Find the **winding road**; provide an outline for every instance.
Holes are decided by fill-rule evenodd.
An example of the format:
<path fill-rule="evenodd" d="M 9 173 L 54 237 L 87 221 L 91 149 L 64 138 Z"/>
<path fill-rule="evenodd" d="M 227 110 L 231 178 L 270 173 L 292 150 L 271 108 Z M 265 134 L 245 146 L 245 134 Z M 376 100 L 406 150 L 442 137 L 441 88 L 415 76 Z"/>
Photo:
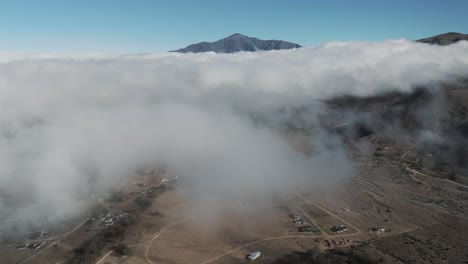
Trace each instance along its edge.
<path fill-rule="evenodd" d="M 80 223 L 74 228 L 68 232 L 60 235 L 49 238 L 46 240 L 52 240 L 50 239 L 59 238 L 54 242 L 56 243 L 52 243 L 46 247 L 28 258 L 18 264 L 23 264 L 29 261 L 34 258 L 38 255 L 44 252 L 55 244 L 58 243 L 64 239 L 69 235 L 77 230 L 87 222 L 90 218 L 88 218 L 86 219 Z"/>
<path fill-rule="evenodd" d="M 188 220 L 188 218 L 185 218 L 174 222 L 173 220 L 159 230 L 154 233 L 152 238 L 148 240 L 134 244 L 128 245 L 128 247 L 134 247 L 141 246 L 145 245 L 149 243 L 146 248 L 144 258 L 145 256 L 146 261 L 151 264 L 155 263 L 151 261 L 148 256 L 149 252 L 150 249 L 155 240 L 163 233 L 170 228 L 175 225 Z M 105 260 L 113 251 L 114 250 L 110 250 L 100 259 L 95 264 L 99 264 Z"/>

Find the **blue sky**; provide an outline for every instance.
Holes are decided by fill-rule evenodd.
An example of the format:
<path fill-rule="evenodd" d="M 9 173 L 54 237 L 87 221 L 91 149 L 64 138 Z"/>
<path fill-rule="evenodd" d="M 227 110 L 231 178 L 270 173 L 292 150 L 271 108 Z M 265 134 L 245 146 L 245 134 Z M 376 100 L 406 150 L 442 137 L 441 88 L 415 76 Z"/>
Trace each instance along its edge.
<path fill-rule="evenodd" d="M 353 40 L 376 41 L 399 38 L 416 39 L 450 31 L 468 33 L 468 1 L 464 0 L 352 0 L 329 0 L 325 1 L 301 0 L 236 0 L 198 0 L 185 1 L 175 0 L 13 0 L 8 1 L 0 0 L 0 51 L 41 52 L 71 52 L 78 53 L 101 52 L 159 52 L 184 47 L 192 43 L 203 41 L 213 41 L 235 33 L 239 33 L 264 39 L 282 39 L 305 45 L 314 45 L 333 40 Z"/>

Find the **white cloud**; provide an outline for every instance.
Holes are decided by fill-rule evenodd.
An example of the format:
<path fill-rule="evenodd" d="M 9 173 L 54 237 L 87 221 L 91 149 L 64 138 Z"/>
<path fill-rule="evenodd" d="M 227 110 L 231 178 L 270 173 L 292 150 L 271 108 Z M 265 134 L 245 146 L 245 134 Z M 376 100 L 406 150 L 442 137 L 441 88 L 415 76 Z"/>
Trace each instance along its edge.
<path fill-rule="evenodd" d="M 80 198 L 111 184 L 132 173 L 137 167 L 166 161 L 183 174 L 226 191 L 247 192 L 260 189 L 273 189 L 277 186 L 305 180 L 319 184 L 329 179 L 334 180 L 349 174 L 349 163 L 339 141 L 320 129 L 315 115 L 323 109 L 316 100 L 344 94 L 359 95 L 371 95 L 395 89 L 408 92 L 416 85 L 465 76 L 468 72 L 468 42 L 443 47 L 433 46 L 399 40 L 376 43 L 355 42 L 343 43 L 339 42 L 295 50 L 230 54 L 179 54 L 175 53 L 110 56 L 76 56 L 33 54 L 0 54 L 0 193 L 0 209 L 5 208 L 19 195 L 26 201 L 19 213 L 28 214 L 37 210 L 67 214 L 75 210 Z M 276 128 L 291 117 L 280 110 L 303 105 L 314 108 L 307 120 L 316 130 L 312 139 L 316 155 L 309 159 L 297 154 L 285 141 Z M 268 120 L 268 127 L 254 122 L 252 116 Z"/>

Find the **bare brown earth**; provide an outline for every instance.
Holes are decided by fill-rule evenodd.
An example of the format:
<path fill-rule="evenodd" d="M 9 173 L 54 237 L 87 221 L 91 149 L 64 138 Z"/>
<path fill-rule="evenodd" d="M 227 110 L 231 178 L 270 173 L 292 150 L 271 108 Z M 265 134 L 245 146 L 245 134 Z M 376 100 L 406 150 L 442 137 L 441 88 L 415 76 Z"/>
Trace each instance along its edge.
<path fill-rule="evenodd" d="M 264 254 L 256 263 L 273 263 L 276 259 L 293 252 L 306 252 L 316 248 L 322 252 L 338 248 L 350 248 L 374 262 L 389 263 L 462 263 L 468 259 L 466 249 L 468 245 L 466 238 L 468 234 L 467 208 L 468 194 L 460 184 L 437 178 L 411 168 L 410 149 L 406 146 L 395 145 L 376 156 L 365 157 L 355 152 L 354 176 L 350 177 L 340 190 L 328 191 L 299 192 L 286 194 L 276 201 L 262 206 L 239 203 L 243 206 L 228 206 L 212 219 L 189 215 L 186 207 L 189 203 L 181 190 L 167 191 L 156 197 L 152 203 L 127 230 L 122 240 L 131 250 L 128 256 L 119 256 L 108 246 L 103 249 L 96 263 L 243 263 L 248 252 L 259 250 Z M 44 248 L 38 251 L 17 251 L 10 247 L 1 247 L 2 263 L 65 263 L 72 250 L 104 228 L 95 221 L 73 229 L 54 240 L 48 242 Z M 316 233 L 301 234 L 296 231 L 297 225 L 292 223 L 285 206 L 293 208 L 321 231 Z M 133 206 L 133 196 L 129 195 L 123 201 L 114 205 L 114 209 L 127 209 Z M 330 230 L 332 225 L 345 224 L 349 229 L 338 235 Z M 372 227 L 384 227 L 388 232 L 378 234 L 367 230 Z M 361 139 L 358 143 L 377 144 L 373 136 Z M 134 183 L 124 190 L 126 195 L 142 190 L 134 188 Z M 156 181 L 143 188 L 143 192 L 160 183 Z M 150 182 L 152 178 L 140 179 Z"/>
<path fill-rule="evenodd" d="M 359 157 L 360 162 L 355 163 L 355 176 L 351 177 L 342 190 L 333 192 L 305 192 L 288 194 L 275 204 L 266 205 L 260 210 L 257 206 L 250 208 L 247 202 L 243 207 L 227 208 L 216 218 L 216 228 L 211 228 L 211 224 L 203 225 L 202 221 L 207 220 L 185 217 L 176 213 L 186 204 L 177 192 L 163 193 L 152 206 L 167 212 L 167 217 L 172 217 L 170 224 L 162 229 L 149 242 L 136 246 L 133 257 L 125 259 L 122 263 L 139 263 L 145 259 L 147 263 L 247 263 L 244 256 L 249 252 L 259 250 L 264 254 L 256 263 L 271 263 L 282 256 L 294 252 L 306 252 L 317 248 L 323 252 L 335 248 L 349 248 L 373 262 L 390 263 L 463 263 L 468 257 L 464 249 L 467 247 L 466 236 L 467 221 L 466 203 L 468 194 L 457 189 L 458 184 L 431 177 L 426 181 L 427 176 L 417 177 L 418 172 L 410 168 L 411 160 L 405 160 L 405 146 L 395 146 L 396 150 L 389 151 L 389 157 L 385 154 L 369 159 Z M 307 234 L 299 234 L 284 208 L 285 205 L 291 206 L 320 228 L 323 232 Z M 331 225 L 346 224 L 349 230 L 339 235 L 331 231 Z M 386 233 L 378 234 L 367 230 L 372 227 L 381 227 L 386 229 Z M 377 142 L 371 137 L 362 140 Z M 109 256 L 105 261 L 117 261 Z"/>

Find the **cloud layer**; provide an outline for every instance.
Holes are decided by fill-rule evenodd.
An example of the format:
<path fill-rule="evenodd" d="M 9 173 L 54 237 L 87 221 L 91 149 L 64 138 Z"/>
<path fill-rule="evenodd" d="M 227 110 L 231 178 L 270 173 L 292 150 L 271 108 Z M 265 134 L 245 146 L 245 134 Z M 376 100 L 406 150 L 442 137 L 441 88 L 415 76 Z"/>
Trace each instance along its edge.
<path fill-rule="evenodd" d="M 336 42 L 297 50 L 228 54 L 182 54 L 172 53 L 112 56 L 77 56 L 34 54 L 0 54 L 0 211 L 28 219 L 40 212 L 51 218 L 64 216 L 80 210 L 82 199 L 108 186 L 118 184 L 119 180 L 134 173 L 138 168 L 162 163 L 166 163 L 175 168 L 179 174 L 190 177 L 221 194 L 246 194 L 260 191 L 278 190 L 282 186 L 293 186 L 295 181 L 316 184 L 335 181 L 351 174 L 350 164 L 340 140 L 329 135 L 320 127 L 317 116 L 327 109 L 319 102 L 335 96 L 346 95 L 366 96 L 394 90 L 409 91 L 416 86 L 465 76 L 468 72 L 468 42 L 441 47 L 400 40 L 374 43 L 358 42 Z M 310 141 L 314 147 L 313 155 L 307 158 L 293 150 L 286 140 L 283 133 L 288 124 L 295 122 L 293 109 L 308 107 L 307 115 L 300 121 L 312 129 Z M 197 189 L 201 201 L 215 198 L 202 196 L 203 189 Z"/>

